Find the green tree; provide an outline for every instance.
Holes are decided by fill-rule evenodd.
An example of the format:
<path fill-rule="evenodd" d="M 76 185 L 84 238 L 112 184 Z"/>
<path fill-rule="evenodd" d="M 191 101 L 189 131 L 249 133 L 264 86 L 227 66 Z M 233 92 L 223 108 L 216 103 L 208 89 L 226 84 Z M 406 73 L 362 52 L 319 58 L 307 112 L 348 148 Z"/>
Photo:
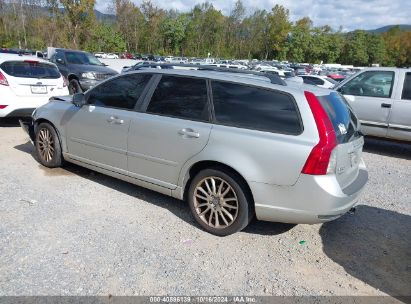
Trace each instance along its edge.
<path fill-rule="evenodd" d="M 105 23 L 98 23 L 96 27 L 93 32 L 91 39 L 86 42 L 85 47 L 88 51 L 95 52 L 101 51 L 122 52 L 126 48 L 126 44 L 122 37 L 122 35 L 114 29 L 112 25 Z"/>
<path fill-rule="evenodd" d="M 77 48 L 81 47 L 84 43 L 89 38 L 91 30 L 95 22 L 95 17 L 94 10 L 95 0 L 60 0 L 60 2 L 63 7 L 65 11 L 64 15 L 67 19 L 68 25 L 66 29 L 69 38 L 72 42 L 73 47 Z"/>
<path fill-rule="evenodd" d="M 386 52 L 385 45 L 383 37 L 379 34 L 368 34 L 367 39 L 367 46 L 368 62 L 370 65 L 373 64 L 380 64 L 383 62 L 385 55 Z"/>
<path fill-rule="evenodd" d="M 281 60 L 286 59 L 287 47 L 287 39 L 291 29 L 292 24 L 289 20 L 289 10 L 282 6 L 277 4 L 272 10 L 268 16 L 269 32 L 269 41 L 271 48 L 270 50 L 266 50 L 266 59 L 269 55 L 269 51 L 273 53 L 273 57 Z"/>
<path fill-rule="evenodd" d="M 365 31 L 359 30 L 348 34 L 347 37 L 344 49 L 344 54 L 342 59 L 343 63 L 347 64 L 351 64 L 355 65 L 360 66 L 368 65 L 369 57 L 367 50 L 368 46 L 367 45 L 367 35 Z"/>
<path fill-rule="evenodd" d="M 291 32 L 288 39 L 288 59 L 297 62 L 305 62 L 307 57 L 306 55 L 309 50 L 311 39 L 311 32 L 312 22 L 310 18 L 304 17 L 296 22 L 296 23 L 292 28 Z"/>
<path fill-rule="evenodd" d="M 184 39 L 187 25 L 188 23 L 188 19 L 186 15 L 181 15 L 175 18 L 170 17 L 163 20 L 161 27 L 161 31 L 164 39 L 164 48 L 166 53 L 173 54 L 181 54 L 182 43 Z"/>
<path fill-rule="evenodd" d="M 144 17 L 139 8 L 134 3 L 129 0 L 114 0 L 113 4 L 116 12 L 116 20 L 115 27 L 122 36 L 126 44 L 125 48 L 122 51 L 126 50 L 130 52 L 137 52 L 139 48 L 142 37 L 144 33 Z"/>

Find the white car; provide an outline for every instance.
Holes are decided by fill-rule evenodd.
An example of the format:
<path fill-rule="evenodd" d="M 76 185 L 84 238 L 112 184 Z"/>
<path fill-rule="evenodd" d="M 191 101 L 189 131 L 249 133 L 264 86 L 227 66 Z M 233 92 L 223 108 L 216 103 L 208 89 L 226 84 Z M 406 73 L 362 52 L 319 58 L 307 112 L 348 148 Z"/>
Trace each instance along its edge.
<path fill-rule="evenodd" d="M 262 72 L 272 73 L 280 76 L 281 77 L 285 78 L 285 73 L 281 70 L 276 67 L 266 64 L 259 64 L 254 67 L 254 70 Z"/>
<path fill-rule="evenodd" d="M 330 89 L 334 87 L 339 82 L 337 82 L 331 78 L 327 77 L 328 76 L 312 75 L 300 75 L 300 77 L 302 77 L 305 84 L 309 84 L 318 86 L 319 87 Z"/>
<path fill-rule="evenodd" d="M 110 53 L 106 55 L 106 58 L 109 59 L 119 59 L 119 56 L 118 55 L 113 53 Z"/>
<path fill-rule="evenodd" d="M 21 117 L 30 116 L 35 109 L 47 103 L 52 96 L 60 96 L 69 95 L 67 80 L 60 73 L 56 65 L 47 61 L 37 58 L 26 56 L 20 56 L 13 54 L 0 54 L 0 118 L 9 117 Z"/>
<path fill-rule="evenodd" d="M 95 53 L 94 55 L 96 58 L 100 58 L 104 59 L 107 58 L 107 54 L 102 52 L 97 52 L 99 53 Z"/>

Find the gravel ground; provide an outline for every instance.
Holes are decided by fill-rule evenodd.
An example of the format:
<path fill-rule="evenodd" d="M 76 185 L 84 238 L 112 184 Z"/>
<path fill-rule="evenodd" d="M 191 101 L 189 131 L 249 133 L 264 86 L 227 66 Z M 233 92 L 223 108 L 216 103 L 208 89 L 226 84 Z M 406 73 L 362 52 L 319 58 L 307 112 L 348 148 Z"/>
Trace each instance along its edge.
<path fill-rule="evenodd" d="M 291 225 L 255 221 L 244 231 L 228 237 L 217 237 L 204 232 L 193 220 L 187 204 L 151 191 L 70 164 L 62 169 L 45 169 L 32 156 L 33 147 L 21 128 L 2 124 L 0 132 L 0 295 L 264 295 L 389 295 L 394 297 L 411 295 L 411 247 L 410 243 L 411 217 L 411 145 L 367 139 L 364 156 L 370 175 L 370 180 L 354 214 L 348 214 L 337 220 L 323 225 Z"/>

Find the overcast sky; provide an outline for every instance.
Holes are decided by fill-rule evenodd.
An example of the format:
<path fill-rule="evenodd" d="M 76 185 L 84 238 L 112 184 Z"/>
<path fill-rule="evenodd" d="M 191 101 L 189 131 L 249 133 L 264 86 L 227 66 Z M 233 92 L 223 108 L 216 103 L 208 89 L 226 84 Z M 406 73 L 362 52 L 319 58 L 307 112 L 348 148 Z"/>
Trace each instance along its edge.
<path fill-rule="evenodd" d="M 394 24 L 411 24 L 411 0 L 276 0 L 242 0 L 249 12 L 255 9 L 265 9 L 269 10 L 276 4 L 281 4 L 290 10 L 290 15 L 292 22 L 302 17 L 309 16 L 314 22 L 315 27 L 328 24 L 336 30 L 341 25 L 346 32 L 355 29 L 374 29 L 382 26 Z M 187 0 L 171 0 L 167 1 L 156 0 L 152 1 L 159 6 L 166 9 L 176 9 L 180 11 L 189 11 L 195 4 L 204 2 L 205 1 Z M 225 14 L 229 14 L 236 0 L 209 0 L 214 6 Z M 109 13 L 107 7 L 111 0 L 97 0 L 96 8 L 103 12 Z M 142 0 L 133 0 L 137 4 L 141 4 Z"/>

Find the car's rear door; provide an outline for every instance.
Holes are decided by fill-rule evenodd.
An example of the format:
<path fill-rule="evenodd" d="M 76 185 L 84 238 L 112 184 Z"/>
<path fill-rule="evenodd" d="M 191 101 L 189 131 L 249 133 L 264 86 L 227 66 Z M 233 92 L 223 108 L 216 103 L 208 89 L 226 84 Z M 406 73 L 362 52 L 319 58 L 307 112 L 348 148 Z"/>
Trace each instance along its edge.
<path fill-rule="evenodd" d="M 209 103 L 207 92 L 206 79 L 178 76 L 158 75 L 158 84 L 151 92 L 147 94 L 146 101 L 140 112 L 136 113 L 131 120 L 128 141 L 128 172 L 134 177 L 168 188 L 173 189 L 177 183 L 181 168 L 186 161 L 198 153 L 206 146 L 211 131 Z"/>
<path fill-rule="evenodd" d="M 350 80 L 339 86 L 337 90 L 342 93 L 350 104 L 360 121 L 362 126 L 361 129 L 365 134 L 384 137 L 387 135 L 388 127 L 388 121 L 393 101 L 392 96 L 395 78 L 394 75 L 394 71 L 382 70 L 374 70 L 370 71 L 365 71 L 359 74 Z"/>
<path fill-rule="evenodd" d="M 64 117 L 66 129 L 67 143 L 68 152 L 70 157 L 94 165 L 102 167 L 109 170 L 113 169 L 127 171 L 127 139 L 129 127 L 134 114 L 134 109 L 152 75 L 142 74 L 127 74 L 107 81 L 97 86 L 86 94 L 88 104 L 80 108 L 73 106 L 70 110 Z"/>
<path fill-rule="evenodd" d="M 394 101 L 392 106 L 391 113 L 389 121 L 388 136 L 395 139 L 411 141 L 411 72 L 403 70 L 400 72 L 398 85 L 394 95 Z"/>

